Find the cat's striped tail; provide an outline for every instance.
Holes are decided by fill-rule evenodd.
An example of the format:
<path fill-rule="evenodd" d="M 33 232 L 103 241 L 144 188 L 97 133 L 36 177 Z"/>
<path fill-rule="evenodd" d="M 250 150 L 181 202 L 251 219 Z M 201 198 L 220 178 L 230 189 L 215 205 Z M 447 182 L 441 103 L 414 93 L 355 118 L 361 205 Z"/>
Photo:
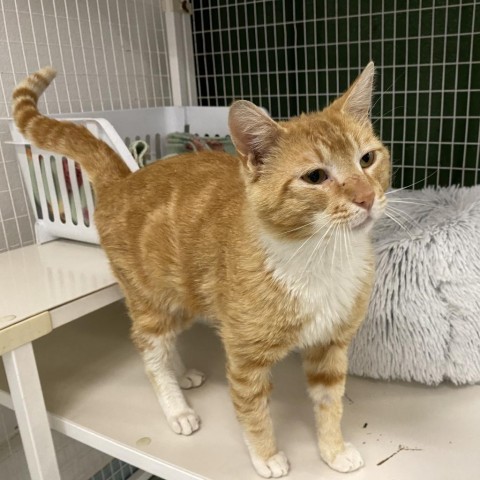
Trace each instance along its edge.
<path fill-rule="evenodd" d="M 98 139 L 83 126 L 64 121 L 60 121 L 46 117 L 39 112 L 37 106 L 38 99 L 55 77 L 57 72 L 51 67 L 45 67 L 24 79 L 15 89 L 13 93 L 13 116 L 16 126 L 25 137 L 38 147 L 69 157 L 78 162 L 85 170 L 95 190 L 116 180 L 127 176 L 131 173 L 129 169 L 117 153 L 112 150 L 106 143 Z"/>

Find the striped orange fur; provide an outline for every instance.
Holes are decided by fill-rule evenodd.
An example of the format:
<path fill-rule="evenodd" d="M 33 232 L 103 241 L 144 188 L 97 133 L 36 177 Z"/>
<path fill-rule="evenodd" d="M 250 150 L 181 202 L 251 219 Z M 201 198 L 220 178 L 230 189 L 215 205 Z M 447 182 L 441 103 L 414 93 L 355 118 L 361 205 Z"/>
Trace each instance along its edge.
<path fill-rule="evenodd" d="M 344 442 L 340 428 L 349 343 L 365 315 L 372 284 L 374 264 L 369 231 L 386 206 L 385 192 L 390 180 L 389 153 L 376 136 L 369 119 L 373 80 L 373 63 L 369 65 L 344 95 L 322 111 L 303 115 L 284 122 L 275 122 L 262 110 L 245 101 L 234 102 L 230 112 L 230 128 L 239 156 L 208 152 L 179 156 L 155 163 L 132 174 L 115 152 L 80 126 L 44 117 L 37 109 L 37 100 L 56 74 L 48 66 L 24 80 L 14 92 L 14 120 L 25 136 L 38 146 L 73 158 L 86 170 L 96 193 L 95 220 L 103 247 L 125 295 L 132 321 L 131 335 L 144 360 L 146 370 L 171 428 L 177 433 L 189 435 L 200 427 L 199 418 L 187 403 L 180 389 L 199 386 L 205 378 L 201 372 L 185 369 L 175 349 L 175 336 L 201 317 L 214 323 L 225 346 L 231 397 L 256 471 L 264 477 L 278 477 L 289 473 L 288 459 L 277 447 L 268 405 L 271 367 L 295 348 L 302 349 L 309 392 L 314 403 L 320 455 L 329 466 L 340 471 L 351 471 L 364 464 L 355 448 Z"/>
<path fill-rule="evenodd" d="M 13 115 L 18 129 L 38 147 L 65 155 L 78 161 L 89 173 L 91 181 L 95 184 L 110 183 L 112 179 L 126 176 L 131 172 L 118 155 L 105 143 L 92 136 L 85 127 L 66 122 L 61 122 L 41 115 L 37 109 L 37 100 L 55 77 L 57 72 L 51 67 L 45 67 L 22 81 L 15 89 L 13 95 Z"/>

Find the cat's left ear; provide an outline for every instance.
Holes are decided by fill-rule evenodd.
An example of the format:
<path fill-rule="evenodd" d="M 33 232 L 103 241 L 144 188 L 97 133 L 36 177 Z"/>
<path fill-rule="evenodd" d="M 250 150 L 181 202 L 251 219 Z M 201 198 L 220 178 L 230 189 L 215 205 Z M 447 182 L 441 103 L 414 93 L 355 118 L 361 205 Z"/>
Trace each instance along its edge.
<path fill-rule="evenodd" d="M 240 100 L 233 103 L 230 109 L 228 122 L 232 140 L 237 150 L 247 161 L 248 167 L 255 167 L 263 164 L 265 158 L 278 139 L 280 133 L 283 128 L 272 119 L 266 112 L 249 101 Z"/>
<path fill-rule="evenodd" d="M 331 108 L 336 108 L 352 116 L 359 121 L 363 121 L 368 120 L 372 104 L 372 100 L 374 73 L 374 63 L 370 62 L 346 92 L 339 98 L 332 103 Z"/>

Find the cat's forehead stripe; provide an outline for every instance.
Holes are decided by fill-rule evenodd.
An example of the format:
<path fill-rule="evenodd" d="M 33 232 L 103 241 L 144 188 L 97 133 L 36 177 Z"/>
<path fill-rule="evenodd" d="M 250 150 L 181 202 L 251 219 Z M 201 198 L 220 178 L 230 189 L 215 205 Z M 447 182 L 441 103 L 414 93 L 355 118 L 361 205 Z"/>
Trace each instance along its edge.
<path fill-rule="evenodd" d="M 324 161 L 329 157 L 329 153 L 330 153 L 329 149 L 327 149 L 323 143 L 317 143 L 313 145 L 313 149 L 318 158 Z"/>
<path fill-rule="evenodd" d="M 323 140 L 318 141 L 314 144 L 312 146 L 313 151 L 322 162 L 329 163 L 333 159 L 338 157 L 340 152 L 343 156 L 346 154 L 354 154 L 359 148 L 358 143 L 349 135 L 345 135 L 334 139 L 328 143 Z"/>

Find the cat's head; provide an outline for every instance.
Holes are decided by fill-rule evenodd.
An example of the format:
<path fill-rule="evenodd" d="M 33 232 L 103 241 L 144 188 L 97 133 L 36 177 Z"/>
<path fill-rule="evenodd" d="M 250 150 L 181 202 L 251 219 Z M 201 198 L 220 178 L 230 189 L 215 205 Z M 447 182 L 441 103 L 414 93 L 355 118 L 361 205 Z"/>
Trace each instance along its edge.
<path fill-rule="evenodd" d="M 323 111 L 302 115 L 285 122 L 274 122 L 265 111 L 246 101 L 235 101 L 230 110 L 229 125 L 232 138 L 243 162 L 248 195 L 252 206 L 265 227 L 274 232 L 298 238 L 311 235 L 314 231 L 338 225 L 357 231 L 367 230 L 384 211 L 386 204 L 385 190 L 389 187 L 391 169 L 389 152 L 375 135 L 369 116 L 371 107 L 374 71 L 374 65 L 370 63 L 346 92 Z"/>

